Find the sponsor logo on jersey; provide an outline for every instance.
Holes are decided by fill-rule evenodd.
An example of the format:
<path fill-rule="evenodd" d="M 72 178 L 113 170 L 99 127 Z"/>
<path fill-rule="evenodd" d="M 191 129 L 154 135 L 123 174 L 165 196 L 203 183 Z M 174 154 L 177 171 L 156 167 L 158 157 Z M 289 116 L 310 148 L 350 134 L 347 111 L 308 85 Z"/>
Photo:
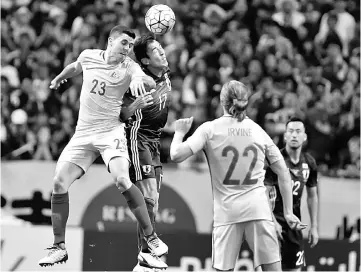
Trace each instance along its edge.
<path fill-rule="evenodd" d="M 110 77 L 115 78 L 120 78 L 120 74 L 116 71 L 114 71 L 110 76 Z"/>
<path fill-rule="evenodd" d="M 289 168 L 290 172 L 294 174 L 296 176 L 298 176 L 299 172 L 299 169 L 293 169 Z"/>

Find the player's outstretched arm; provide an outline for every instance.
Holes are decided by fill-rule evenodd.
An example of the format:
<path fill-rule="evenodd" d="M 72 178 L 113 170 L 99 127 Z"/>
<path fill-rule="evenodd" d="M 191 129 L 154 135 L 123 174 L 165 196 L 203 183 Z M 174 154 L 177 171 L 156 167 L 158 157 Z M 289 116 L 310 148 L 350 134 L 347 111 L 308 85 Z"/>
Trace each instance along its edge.
<path fill-rule="evenodd" d="M 300 221 L 293 213 L 293 203 L 292 186 L 292 182 L 290 174 L 286 164 L 283 158 L 270 165 L 273 172 L 277 174 L 280 192 L 282 196 L 283 200 L 284 217 L 291 228 L 300 230 L 305 228 L 307 225 L 300 222 Z"/>
<path fill-rule="evenodd" d="M 63 71 L 52 80 L 50 86 L 51 89 L 57 89 L 62 83 L 66 82 L 68 78 L 71 78 L 81 73 L 82 71 L 82 67 L 79 61 L 74 61 L 76 62 L 71 63 L 64 68 Z"/>

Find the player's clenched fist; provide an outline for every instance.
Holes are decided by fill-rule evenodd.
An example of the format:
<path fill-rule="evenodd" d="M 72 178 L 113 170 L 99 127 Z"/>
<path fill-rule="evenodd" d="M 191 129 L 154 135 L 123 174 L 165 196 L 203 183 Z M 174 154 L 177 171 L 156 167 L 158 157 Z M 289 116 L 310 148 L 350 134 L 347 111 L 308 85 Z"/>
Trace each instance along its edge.
<path fill-rule="evenodd" d="M 193 116 L 189 118 L 180 119 L 176 121 L 175 122 L 175 132 L 186 134 L 190 129 L 193 121 Z"/>
<path fill-rule="evenodd" d="M 68 81 L 66 80 L 68 79 L 60 80 L 58 78 L 54 78 L 51 82 L 49 87 L 51 88 L 49 89 L 55 89 L 55 90 L 59 88 L 60 85 Z"/>

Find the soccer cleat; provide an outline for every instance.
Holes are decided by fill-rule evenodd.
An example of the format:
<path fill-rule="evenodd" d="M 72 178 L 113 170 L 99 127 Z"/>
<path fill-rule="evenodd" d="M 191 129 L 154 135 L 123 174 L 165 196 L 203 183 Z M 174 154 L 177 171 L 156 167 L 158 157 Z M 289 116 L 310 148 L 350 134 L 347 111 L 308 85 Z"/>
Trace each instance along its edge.
<path fill-rule="evenodd" d="M 53 245 L 45 249 L 48 250 L 49 250 L 48 255 L 40 260 L 39 263 L 40 266 L 44 267 L 48 266 L 52 266 L 55 264 L 61 263 L 65 263 L 68 259 L 68 255 L 66 249 L 62 249 L 59 245 Z"/>
<path fill-rule="evenodd" d="M 149 253 L 141 252 L 138 255 L 138 262 L 137 266 L 132 270 L 134 271 L 138 271 L 140 272 L 152 270 L 153 271 L 162 270 L 166 270 L 164 269 L 168 268 L 167 264 L 164 262 L 157 256 L 153 253 Z M 134 270 L 136 268 L 139 270 Z"/>
<path fill-rule="evenodd" d="M 144 266 L 141 266 L 139 262 L 138 262 L 136 266 L 133 268 L 133 272 L 159 272 L 167 270 L 165 269 L 152 268 Z"/>
<path fill-rule="evenodd" d="M 152 251 L 156 256 L 160 257 L 168 253 L 168 247 L 161 239 L 157 238 L 159 237 L 154 233 L 148 237 L 145 238 L 149 249 L 150 249 L 151 253 Z"/>

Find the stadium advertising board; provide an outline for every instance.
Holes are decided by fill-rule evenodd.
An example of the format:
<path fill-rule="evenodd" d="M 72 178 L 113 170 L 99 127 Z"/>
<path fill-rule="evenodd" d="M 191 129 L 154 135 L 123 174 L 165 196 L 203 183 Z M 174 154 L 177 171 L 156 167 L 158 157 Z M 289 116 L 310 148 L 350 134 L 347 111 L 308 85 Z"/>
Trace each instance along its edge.
<path fill-rule="evenodd" d="M 212 229 L 212 195 L 208 172 L 198 172 L 187 169 L 179 169 L 166 167 L 164 169 L 164 179 L 160 201 L 160 211 L 158 215 L 158 229 L 162 232 L 169 232 L 181 230 L 202 233 L 210 233 Z M 110 176 L 103 165 L 93 165 L 85 175 L 74 183 L 70 190 L 70 202 L 71 208 L 68 222 L 69 226 L 81 226 L 87 229 L 128 231 L 131 229 L 135 230 L 135 222 L 122 197 L 113 184 Z M 2 194 L 7 200 L 6 211 L 16 215 L 21 215 L 28 218 L 32 216 L 37 220 L 48 222 L 50 213 L 50 195 L 52 188 L 52 180 L 55 167 L 55 162 L 18 161 L 2 162 L 1 180 Z M 352 227 L 351 236 L 359 237 L 359 227 L 356 223 L 360 216 L 360 181 L 350 180 L 339 180 L 326 177 L 320 177 L 320 238 L 335 239 L 338 228 L 349 231 Z M 309 224 L 306 201 L 302 200 L 303 216 L 302 220 Z M 348 221 L 345 227 L 344 216 Z M 43 218 L 39 219 L 39 215 L 43 214 Z"/>
<path fill-rule="evenodd" d="M 13 226 L 1 225 L 1 271 L 38 271 L 42 270 L 51 271 L 82 271 L 83 249 L 83 230 L 79 228 L 68 228 L 66 232 L 67 242 L 67 248 L 70 258 L 65 264 L 40 269 L 38 262 L 47 253 L 44 249 L 52 244 L 53 240 L 53 235 L 52 228 L 48 226 Z"/>
<path fill-rule="evenodd" d="M 106 233 L 90 231 L 85 231 L 84 235 L 84 249 L 83 270 L 88 271 L 131 271 L 136 263 L 136 236 L 119 233 Z M 162 235 L 162 239 L 167 243 L 170 249 L 169 253 L 165 259 L 169 267 L 167 271 L 212 271 L 211 250 L 211 235 L 205 234 L 175 233 L 177 234 L 166 234 Z M 353 243 L 343 240 L 320 240 L 319 244 L 314 249 L 306 246 L 305 251 L 306 261 L 307 265 L 304 270 L 311 271 L 360 271 L 360 245 L 359 241 Z M 253 271 L 252 254 L 246 244 L 240 251 L 239 259 L 236 264 L 236 271 Z"/>

